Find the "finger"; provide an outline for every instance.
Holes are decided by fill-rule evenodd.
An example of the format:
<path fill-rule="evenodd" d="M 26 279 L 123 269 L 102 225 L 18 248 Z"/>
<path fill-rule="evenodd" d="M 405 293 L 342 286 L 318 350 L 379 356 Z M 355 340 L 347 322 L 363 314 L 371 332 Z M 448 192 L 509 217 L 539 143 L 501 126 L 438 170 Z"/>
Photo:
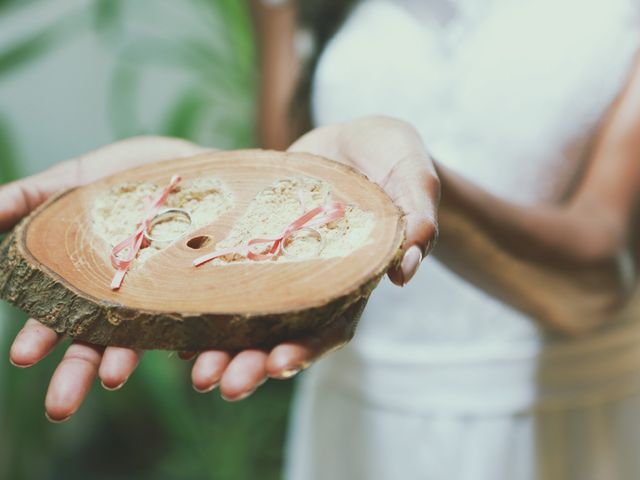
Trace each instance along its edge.
<path fill-rule="evenodd" d="M 402 287 L 408 283 L 415 275 L 423 259 L 423 255 L 421 249 L 416 245 L 412 245 L 403 255 L 400 265 L 397 267 L 389 270 L 388 275 L 391 281 L 395 284 Z"/>
<path fill-rule="evenodd" d="M 429 159 L 425 153 L 418 152 L 411 155 L 398 162 L 385 180 L 383 185 L 396 204 L 402 208 L 405 213 L 405 227 L 406 237 L 401 261 L 399 267 L 390 271 L 389 276 L 394 283 L 401 286 L 410 281 L 417 271 L 422 259 L 434 248 L 437 238 L 437 212 L 440 196 L 440 186 L 439 181 Z"/>
<path fill-rule="evenodd" d="M 206 148 L 182 139 L 158 136 L 137 136 L 114 143 L 78 157 L 78 175 L 80 183 L 88 183 L 103 177 L 138 165 L 194 155 L 215 150 Z"/>
<path fill-rule="evenodd" d="M 0 187 L 0 232 L 6 232 L 53 194 L 62 189 L 69 188 L 77 183 L 77 161 L 68 161 L 59 164 L 41 173 Z"/>
<path fill-rule="evenodd" d="M 76 412 L 89 391 L 96 376 L 102 355 L 102 348 L 79 342 L 74 342 L 68 348 L 61 362 L 56 369 L 51 380 L 45 401 L 45 407 L 48 418 L 54 422 L 64 421 Z"/>
<path fill-rule="evenodd" d="M 322 352 L 315 348 L 315 346 L 304 342 L 290 342 L 276 346 L 270 354 L 267 361 L 267 372 L 270 377 L 280 379 L 288 379 L 305 369 L 321 356 Z"/>
<path fill-rule="evenodd" d="M 309 153 L 322 156 L 340 161 L 341 155 L 339 138 L 340 130 L 339 125 L 326 125 L 314 129 L 299 138 L 290 145 L 287 150 L 289 152 L 298 152 Z"/>
<path fill-rule="evenodd" d="M 54 331 L 33 319 L 29 319 L 17 335 L 12 345 L 10 352 L 10 360 L 12 364 L 18 367 L 25 368 L 35 364 L 48 355 L 54 348 L 61 337 Z"/>
<path fill-rule="evenodd" d="M 397 163 L 385 179 L 382 184 L 393 200 L 405 212 L 406 228 L 406 234 L 405 251 L 416 244 L 422 252 L 426 254 L 437 232 L 437 210 L 440 199 L 440 182 L 426 153 L 416 152 L 409 155 Z"/>
<path fill-rule="evenodd" d="M 126 348 L 112 347 L 107 347 L 103 354 L 98 373 L 103 387 L 108 390 L 117 390 L 124 385 L 139 363 L 142 353 L 138 351 Z"/>
<path fill-rule="evenodd" d="M 307 368 L 322 357 L 342 347 L 349 341 L 353 334 L 353 330 L 347 330 L 340 328 L 328 332 L 324 337 L 284 343 L 277 346 L 271 351 L 267 360 L 266 368 L 269 377 L 280 379 L 287 379 L 293 377 L 301 371 Z"/>
<path fill-rule="evenodd" d="M 205 351 L 199 355 L 192 369 L 192 383 L 195 390 L 201 393 L 205 393 L 211 391 L 219 384 L 224 372 L 231 360 L 231 356 L 228 352 L 220 351 Z"/>
<path fill-rule="evenodd" d="M 107 146 L 71 160 L 60 163 L 40 173 L 0 187 L 0 233 L 7 231 L 56 192 L 90 182 L 116 172 L 149 162 L 193 155 L 211 150 L 183 140 L 165 137 L 145 136 L 125 140 Z"/>
<path fill-rule="evenodd" d="M 247 350 L 240 353 L 233 358 L 226 369 L 222 377 L 220 385 L 221 393 L 224 399 L 230 401 L 235 401 L 243 399 L 252 394 L 267 378 L 266 367 L 267 353 L 259 350 Z"/>

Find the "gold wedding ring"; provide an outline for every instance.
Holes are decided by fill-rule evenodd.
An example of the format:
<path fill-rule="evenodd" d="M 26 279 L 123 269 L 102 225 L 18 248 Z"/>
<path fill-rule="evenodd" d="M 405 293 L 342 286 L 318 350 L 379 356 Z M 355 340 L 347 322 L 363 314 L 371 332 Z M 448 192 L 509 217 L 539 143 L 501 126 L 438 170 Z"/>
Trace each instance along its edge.
<path fill-rule="evenodd" d="M 292 243 L 297 238 L 308 236 L 315 237 L 318 241 L 318 246 L 315 255 L 319 255 L 324 248 L 325 244 L 325 239 L 323 235 L 316 229 L 311 227 L 304 227 L 297 230 L 287 237 L 287 239 L 282 243 L 281 250 L 286 256 L 294 258 L 301 256 L 293 254 L 287 250 L 287 243 Z"/>

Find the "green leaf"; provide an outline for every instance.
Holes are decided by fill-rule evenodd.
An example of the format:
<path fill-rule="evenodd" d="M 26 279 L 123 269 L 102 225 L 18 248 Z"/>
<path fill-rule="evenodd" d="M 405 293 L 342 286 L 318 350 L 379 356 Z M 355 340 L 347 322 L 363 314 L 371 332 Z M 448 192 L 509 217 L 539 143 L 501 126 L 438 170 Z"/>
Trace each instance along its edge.
<path fill-rule="evenodd" d="M 3 50 L 0 51 L 0 76 L 6 75 L 46 54 L 78 31 L 82 24 L 77 16 L 72 15 L 42 29 L 31 35 L 16 42 Z"/>
<path fill-rule="evenodd" d="M 17 178 L 18 174 L 17 168 L 18 164 L 18 154 L 17 147 L 8 122 L 4 117 L 0 116 L 0 184 L 6 183 Z"/>
<path fill-rule="evenodd" d="M 124 138 L 145 133 L 144 129 L 140 124 L 138 119 L 136 107 L 138 94 L 139 72 L 133 67 L 127 64 L 118 64 L 111 79 L 110 90 L 110 97 L 108 114 L 110 118 L 110 122 L 114 131 L 116 138 Z"/>
<path fill-rule="evenodd" d="M 0 0 L 0 14 L 4 13 L 4 11 L 13 8 L 19 8 L 27 6 L 38 1 L 43 1 L 41 0 Z"/>
<path fill-rule="evenodd" d="M 196 141 L 195 135 L 200 119 L 205 111 L 208 107 L 207 100 L 203 94 L 196 89 L 190 88 L 180 96 L 178 98 L 168 113 L 166 120 L 166 125 L 163 129 L 163 133 L 166 135 L 188 139 Z"/>
<path fill-rule="evenodd" d="M 92 7 L 93 11 L 93 22 L 95 30 L 100 33 L 107 33 L 112 34 L 116 32 L 122 19 L 122 0 L 95 0 Z"/>

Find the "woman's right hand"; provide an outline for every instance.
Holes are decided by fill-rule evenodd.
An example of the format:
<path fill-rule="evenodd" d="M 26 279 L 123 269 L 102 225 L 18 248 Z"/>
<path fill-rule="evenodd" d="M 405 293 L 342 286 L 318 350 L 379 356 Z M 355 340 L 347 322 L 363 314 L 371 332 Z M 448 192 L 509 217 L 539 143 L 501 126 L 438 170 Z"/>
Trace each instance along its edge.
<path fill-rule="evenodd" d="M 43 172 L 0 187 L 0 233 L 6 232 L 52 195 L 61 190 L 78 186 L 135 166 L 168 159 L 193 155 L 207 151 L 202 147 L 179 139 L 149 136 L 133 138 L 110 145 L 68 161 L 62 162 Z M 73 341 L 53 374 L 45 400 L 45 407 L 48 418 L 55 422 L 64 421 L 76 412 L 91 388 L 94 379 L 99 376 L 105 389 L 117 389 L 123 385 L 136 368 L 142 353 L 131 349 L 93 345 L 83 342 Z M 34 365 L 43 359 L 59 344 L 63 337 L 35 320 L 29 319 L 16 337 L 10 350 L 10 360 L 16 367 L 25 368 Z"/>

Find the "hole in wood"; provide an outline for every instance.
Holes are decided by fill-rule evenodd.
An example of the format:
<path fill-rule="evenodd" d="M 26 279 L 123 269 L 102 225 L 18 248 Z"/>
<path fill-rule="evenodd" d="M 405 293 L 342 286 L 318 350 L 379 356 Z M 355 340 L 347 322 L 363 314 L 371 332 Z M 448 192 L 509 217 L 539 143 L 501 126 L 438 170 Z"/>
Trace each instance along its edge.
<path fill-rule="evenodd" d="M 192 249 L 197 250 L 202 248 L 210 243 L 212 237 L 204 235 L 206 236 L 199 236 L 192 238 L 187 242 L 187 246 Z"/>

